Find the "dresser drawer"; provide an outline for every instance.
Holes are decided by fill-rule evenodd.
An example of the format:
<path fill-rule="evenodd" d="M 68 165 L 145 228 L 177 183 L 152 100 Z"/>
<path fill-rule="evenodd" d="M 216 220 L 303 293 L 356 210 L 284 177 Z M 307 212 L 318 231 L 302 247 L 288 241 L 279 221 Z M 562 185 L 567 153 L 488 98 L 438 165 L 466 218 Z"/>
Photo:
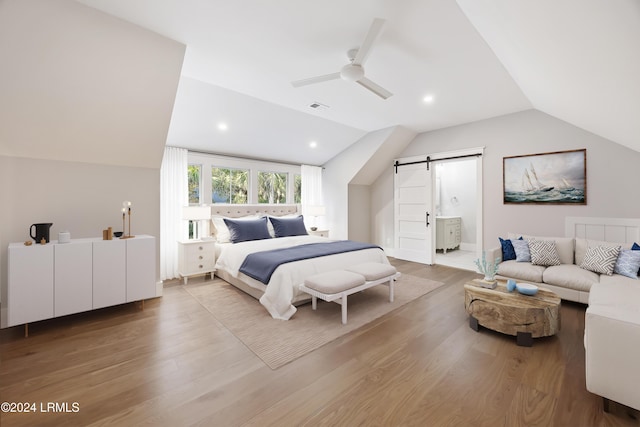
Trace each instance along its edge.
<path fill-rule="evenodd" d="M 207 273 L 211 273 L 215 271 L 215 241 L 183 241 L 179 243 L 179 273 L 184 279 L 186 285 L 188 276 L 201 275 Z"/>

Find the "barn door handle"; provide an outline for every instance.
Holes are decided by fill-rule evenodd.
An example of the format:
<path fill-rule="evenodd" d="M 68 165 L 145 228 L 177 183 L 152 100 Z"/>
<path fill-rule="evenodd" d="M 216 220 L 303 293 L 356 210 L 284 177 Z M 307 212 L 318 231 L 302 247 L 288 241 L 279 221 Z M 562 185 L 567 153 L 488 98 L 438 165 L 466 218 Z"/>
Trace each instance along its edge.
<path fill-rule="evenodd" d="M 430 225 L 429 220 L 429 215 L 430 215 L 427 211 L 426 213 L 426 227 L 428 227 Z"/>

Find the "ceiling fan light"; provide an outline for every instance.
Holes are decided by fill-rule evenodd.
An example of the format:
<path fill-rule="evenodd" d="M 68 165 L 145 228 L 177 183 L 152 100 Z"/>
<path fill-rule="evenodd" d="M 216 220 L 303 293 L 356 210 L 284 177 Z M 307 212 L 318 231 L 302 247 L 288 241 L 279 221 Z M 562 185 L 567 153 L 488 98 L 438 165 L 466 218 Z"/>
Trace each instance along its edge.
<path fill-rule="evenodd" d="M 341 78 L 348 81 L 358 81 L 364 77 L 364 70 L 360 65 L 347 64 L 341 69 L 340 74 Z"/>

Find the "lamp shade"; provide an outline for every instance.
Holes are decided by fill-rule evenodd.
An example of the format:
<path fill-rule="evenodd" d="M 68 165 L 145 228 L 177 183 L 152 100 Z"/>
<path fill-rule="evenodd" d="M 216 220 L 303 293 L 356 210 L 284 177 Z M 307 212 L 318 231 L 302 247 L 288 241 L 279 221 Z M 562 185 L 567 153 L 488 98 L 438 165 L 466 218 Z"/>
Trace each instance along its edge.
<path fill-rule="evenodd" d="M 323 216 L 327 213 L 326 212 L 325 206 L 319 205 L 309 205 L 306 210 L 306 215 L 314 217 Z"/>
<path fill-rule="evenodd" d="M 211 215 L 211 211 L 210 207 L 206 206 L 184 206 L 182 209 L 182 218 L 185 220 L 203 220 L 210 219 Z"/>

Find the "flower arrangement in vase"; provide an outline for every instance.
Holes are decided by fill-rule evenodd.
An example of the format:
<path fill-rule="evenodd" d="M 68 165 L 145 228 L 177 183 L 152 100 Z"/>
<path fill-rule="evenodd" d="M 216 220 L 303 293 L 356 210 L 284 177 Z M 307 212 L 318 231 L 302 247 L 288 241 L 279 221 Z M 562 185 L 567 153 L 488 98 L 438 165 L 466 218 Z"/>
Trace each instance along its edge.
<path fill-rule="evenodd" d="M 477 266 L 480 273 L 484 274 L 484 279 L 480 280 L 480 285 L 487 288 L 494 289 L 497 285 L 495 277 L 498 271 L 498 267 L 501 261 L 500 257 L 496 258 L 493 263 L 487 263 L 486 256 L 486 252 L 483 250 L 482 259 L 476 259 L 475 263 Z"/>

